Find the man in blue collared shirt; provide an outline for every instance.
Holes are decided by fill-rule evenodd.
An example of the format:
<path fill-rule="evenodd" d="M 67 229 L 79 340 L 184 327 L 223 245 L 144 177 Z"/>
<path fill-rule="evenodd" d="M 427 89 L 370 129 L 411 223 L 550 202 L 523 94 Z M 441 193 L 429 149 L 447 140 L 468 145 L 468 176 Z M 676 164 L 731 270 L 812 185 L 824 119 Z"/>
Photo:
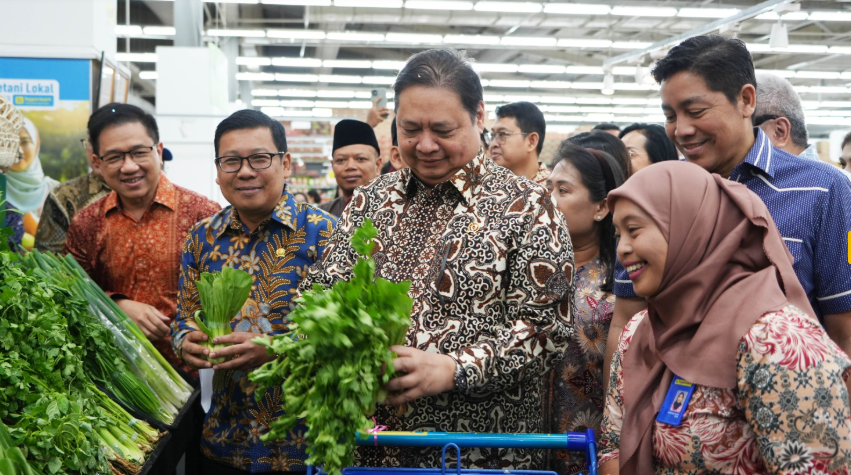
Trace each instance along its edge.
<path fill-rule="evenodd" d="M 756 104 L 756 82 L 752 60 L 743 41 L 719 36 L 701 36 L 688 39 L 674 48 L 655 65 L 652 75 L 661 85 L 662 106 L 666 119 L 666 132 L 688 161 L 695 163 L 712 172 L 742 183 L 763 199 L 794 258 L 794 269 L 817 315 L 831 337 L 847 354 L 851 349 L 851 266 L 847 259 L 848 233 L 851 229 L 851 183 L 837 168 L 825 163 L 806 161 L 774 147 L 762 130 L 753 127 L 752 117 Z M 618 266 L 614 293 L 618 296 L 606 353 L 609 360 L 622 328 L 629 318 L 647 305 L 643 299 L 636 298 L 626 270 Z"/>
<path fill-rule="evenodd" d="M 269 423 L 281 416 L 282 388 L 269 389 L 263 398 L 256 398 L 255 386 L 248 378 L 248 373 L 271 359 L 265 348 L 250 341 L 261 335 L 276 335 L 288 331 L 288 315 L 297 289 L 308 268 L 321 258 L 336 223 L 336 218 L 310 204 L 295 201 L 284 185 L 291 172 L 284 127 L 259 111 L 243 110 L 235 113 L 218 125 L 215 137 L 217 180 L 223 195 L 231 205 L 194 226 L 184 246 L 178 290 L 178 311 L 172 330 L 172 342 L 176 354 L 193 367 L 214 369 L 212 402 L 203 426 L 201 472 L 207 475 L 227 475 L 243 473 L 303 473 L 305 459 L 304 426 L 293 429 L 286 440 L 264 443 L 259 438 L 269 431 Z M 231 345 L 211 354 L 199 344 L 208 338 L 198 328 L 193 316 L 200 306 L 196 284 L 201 272 L 220 272 L 224 265 L 251 273 L 253 280 L 250 296 L 240 312 L 231 321 L 232 334 L 216 338 L 215 342 Z M 204 356 L 231 358 L 223 364 L 211 365 Z"/>

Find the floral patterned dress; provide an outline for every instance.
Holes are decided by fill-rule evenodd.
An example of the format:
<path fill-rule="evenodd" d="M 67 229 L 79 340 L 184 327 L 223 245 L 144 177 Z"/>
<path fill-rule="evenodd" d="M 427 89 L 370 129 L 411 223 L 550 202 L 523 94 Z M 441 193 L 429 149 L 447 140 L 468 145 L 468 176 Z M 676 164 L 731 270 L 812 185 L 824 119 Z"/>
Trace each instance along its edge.
<path fill-rule="evenodd" d="M 589 427 L 599 435 L 604 406 L 604 393 L 603 376 L 604 352 L 613 315 L 615 296 L 611 293 L 601 291 L 607 276 L 606 267 L 598 255 L 591 262 L 578 268 L 576 273 L 574 298 L 575 304 L 574 334 L 561 362 L 548 376 L 544 407 L 546 429 L 548 433 L 585 432 Z M 559 474 L 576 474 L 586 470 L 583 452 L 554 451 L 550 453 L 549 468 Z"/>
<path fill-rule="evenodd" d="M 851 361 L 829 338 L 819 324 L 795 307 L 787 304 L 783 309 L 763 315 L 743 338 L 738 351 L 737 387 L 733 390 L 696 386 L 680 426 L 673 426 L 654 421 L 654 465 L 656 474 L 795 474 L 851 474 L 851 414 L 846 386 Z M 625 327 L 613 360 L 599 452 L 601 464 L 617 458 L 623 419 L 623 376 L 621 362 L 639 322 L 647 315 L 644 311 L 635 316 Z"/>

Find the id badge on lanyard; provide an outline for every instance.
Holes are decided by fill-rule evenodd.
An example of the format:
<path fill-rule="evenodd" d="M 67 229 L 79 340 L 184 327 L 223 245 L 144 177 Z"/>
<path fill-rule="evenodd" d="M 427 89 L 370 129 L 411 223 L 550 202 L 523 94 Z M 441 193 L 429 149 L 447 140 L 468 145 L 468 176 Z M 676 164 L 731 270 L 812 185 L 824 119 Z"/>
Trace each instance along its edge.
<path fill-rule="evenodd" d="M 694 391 L 694 385 L 691 383 L 675 375 L 666 396 L 656 420 L 658 422 L 674 426 L 679 426 L 682 420 Z"/>

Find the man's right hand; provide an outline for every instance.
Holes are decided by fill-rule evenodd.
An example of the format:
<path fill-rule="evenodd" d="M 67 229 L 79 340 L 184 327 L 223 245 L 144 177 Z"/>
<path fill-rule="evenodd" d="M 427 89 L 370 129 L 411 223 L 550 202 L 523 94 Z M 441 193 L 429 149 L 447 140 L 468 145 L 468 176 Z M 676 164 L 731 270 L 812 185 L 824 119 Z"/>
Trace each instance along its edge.
<path fill-rule="evenodd" d="M 182 358 L 188 365 L 198 369 L 202 369 L 211 368 L 212 366 L 206 358 L 209 353 L 208 349 L 199 343 L 208 341 L 208 337 L 205 333 L 196 330 L 187 334 L 181 348 Z"/>
<path fill-rule="evenodd" d="M 115 302 L 141 330 L 149 340 L 154 341 L 160 340 L 169 336 L 170 332 L 169 323 L 170 319 L 164 315 L 154 307 L 150 305 L 128 299 L 120 299 Z"/>

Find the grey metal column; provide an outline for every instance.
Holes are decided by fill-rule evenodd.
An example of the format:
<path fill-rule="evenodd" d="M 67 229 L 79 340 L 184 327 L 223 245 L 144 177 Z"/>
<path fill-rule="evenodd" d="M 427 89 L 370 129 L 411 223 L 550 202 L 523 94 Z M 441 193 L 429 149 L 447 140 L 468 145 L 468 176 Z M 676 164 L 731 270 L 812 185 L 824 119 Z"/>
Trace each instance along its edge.
<path fill-rule="evenodd" d="M 174 23 L 176 31 L 174 42 L 174 46 L 181 47 L 198 47 L 202 46 L 203 23 L 203 7 L 202 0 L 174 0 Z"/>

